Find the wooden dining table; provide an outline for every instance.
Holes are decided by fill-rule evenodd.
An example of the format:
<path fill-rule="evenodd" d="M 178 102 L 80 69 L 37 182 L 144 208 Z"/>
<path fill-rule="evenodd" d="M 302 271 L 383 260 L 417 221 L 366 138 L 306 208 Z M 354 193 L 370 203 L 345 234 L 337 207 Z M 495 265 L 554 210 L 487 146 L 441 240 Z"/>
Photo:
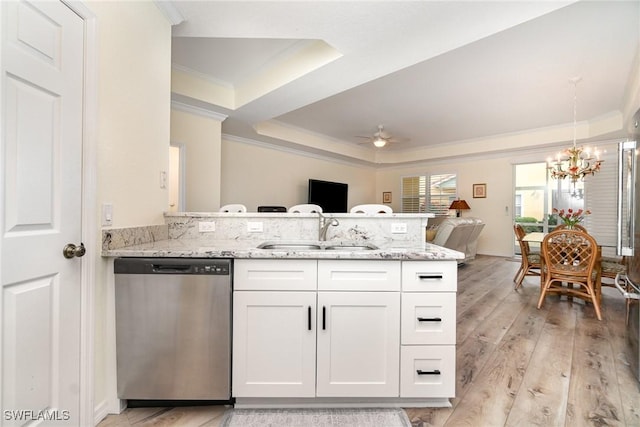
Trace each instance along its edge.
<path fill-rule="evenodd" d="M 541 242 L 545 239 L 543 238 L 549 233 L 539 232 L 533 232 L 526 234 L 523 239 L 523 241 L 532 242 L 543 243 Z"/>

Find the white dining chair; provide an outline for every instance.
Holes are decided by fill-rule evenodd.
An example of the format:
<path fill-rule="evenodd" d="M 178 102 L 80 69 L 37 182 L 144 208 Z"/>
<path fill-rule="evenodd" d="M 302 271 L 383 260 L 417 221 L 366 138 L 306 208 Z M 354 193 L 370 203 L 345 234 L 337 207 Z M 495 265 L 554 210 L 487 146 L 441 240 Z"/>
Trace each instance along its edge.
<path fill-rule="evenodd" d="M 298 204 L 300 205 L 295 205 L 290 207 L 288 210 L 289 213 L 322 213 L 323 211 L 322 207 L 316 204 Z"/>
<path fill-rule="evenodd" d="M 242 204 L 229 204 L 222 206 L 219 211 L 219 212 L 232 213 L 243 213 L 247 212 L 247 211 L 246 207 Z"/>
<path fill-rule="evenodd" d="M 361 205 L 357 205 L 351 208 L 350 213 L 362 213 L 366 214 L 389 213 L 393 213 L 392 208 L 388 206 L 379 204 L 363 204 Z"/>

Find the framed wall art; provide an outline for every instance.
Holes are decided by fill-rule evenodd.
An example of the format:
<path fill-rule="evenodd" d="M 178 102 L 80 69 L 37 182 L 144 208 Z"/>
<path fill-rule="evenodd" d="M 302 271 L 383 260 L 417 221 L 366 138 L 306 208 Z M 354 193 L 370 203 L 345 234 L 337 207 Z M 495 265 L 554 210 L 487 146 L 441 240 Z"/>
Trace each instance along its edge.
<path fill-rule="evenodd" d="M 382 199 L 383 203 L 391 203 L 392 201 L 392 192 L 383 192 L 383 195 Z"/>
<path fill-rule="evenodd" d="M 473 184 L 473 198 L 486 198 L 486 185 L 487 184 L 484 183 L 480 184 Z"/>

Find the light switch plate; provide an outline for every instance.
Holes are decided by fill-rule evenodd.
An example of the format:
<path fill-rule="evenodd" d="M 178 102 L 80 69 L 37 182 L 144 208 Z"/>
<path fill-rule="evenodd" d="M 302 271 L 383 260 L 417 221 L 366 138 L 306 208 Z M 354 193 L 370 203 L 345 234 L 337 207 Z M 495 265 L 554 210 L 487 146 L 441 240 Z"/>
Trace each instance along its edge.
<path fill-rule="evenodd" d="M 247 231 L 250 232 L 263 232 L 263 222 L 248 222 L 247 225 Z"/>
<path fill-rule="evenodd" d="M 405 223 L 392 223 L 391 226 L 391 233 L 397 234 L 406 233 L 407 233 L 407 224 Z"/>
<path fill-rule="evenodd" d="M 105 203 L 103 204 L 102 205 L 102 226 L 112 226 L 113 224 L 113 205 L 110 203 Z"/>
<path fill-rule="evenodd" d="M 198 223 L 198 226 L 199 232 L 211 232 L 215 231 L 215 222 L 211 221 L 202 221 Z"/>

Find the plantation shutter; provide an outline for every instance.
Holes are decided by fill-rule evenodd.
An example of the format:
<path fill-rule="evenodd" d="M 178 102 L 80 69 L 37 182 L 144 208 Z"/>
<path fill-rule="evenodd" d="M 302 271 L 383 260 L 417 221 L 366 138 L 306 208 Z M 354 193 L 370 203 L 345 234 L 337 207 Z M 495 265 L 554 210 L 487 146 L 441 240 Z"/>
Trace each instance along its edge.
<path fill-rule="evenodd" d="M 445 216 L 449 214 L 449 207 L 454 199 L 455 200 L 457 192 L 457 182 L 455 174 L 430 175 L 429 207 L 428 212 L 433 213 L 437 216 Z"/>
<path fill-rule="evenodd" d="M 420 213 L 425 212 L 426 200 L 426 176 L 414 176 L 412 177 L 404 177 L 402 180 L 402 212 L 407 213 Z"/>
<path fill-rule="evenodd" d="M 435 174 L 431 175 L 404 177 L 402 179 L 402 212 L 407 213 L 422 213 L 426 212 L 433 213 L 438 216 L 445 216 L 449 214 L 449 208 L 451 201 L 455 199 L 457 194 L 457 178 L 455 174 Z"/>
<path fill-rule="evenodd" d="M 592 214 L 587 216 L 584 221 L 589 232 L 603 248 L 604 255 L 610 255 L 616 251 L 610 248 L 615 247 L 617 239 L 617 215 L 618 175 L 618 143 L 613 143 L 598 147 L 605 152 L 600 156 L 603 161 L 600 172 L 585 178 L 585 209 L 590 210 Z"/>

